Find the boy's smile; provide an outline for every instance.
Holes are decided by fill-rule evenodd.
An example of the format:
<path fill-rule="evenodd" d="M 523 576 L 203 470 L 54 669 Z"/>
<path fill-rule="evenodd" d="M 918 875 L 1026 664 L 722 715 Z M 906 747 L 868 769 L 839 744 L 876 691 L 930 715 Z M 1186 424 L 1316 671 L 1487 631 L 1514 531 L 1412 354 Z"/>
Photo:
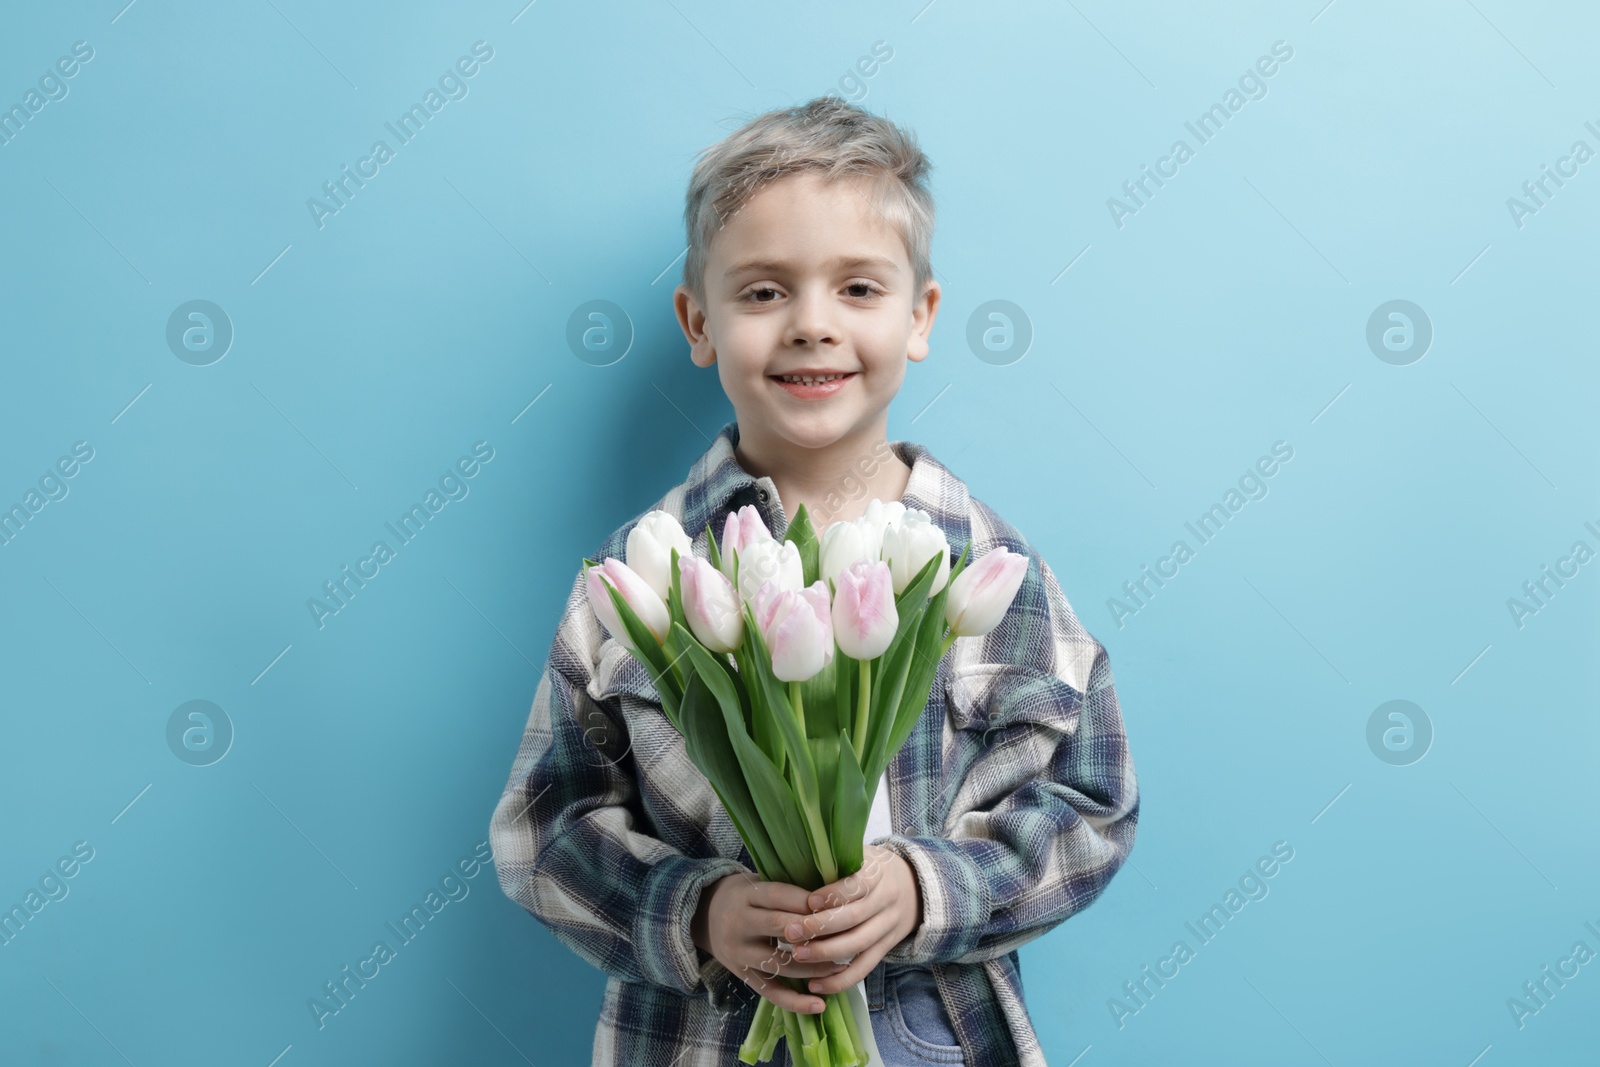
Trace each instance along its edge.
<path fill-rule="evenodd" d="M 687 286 L 679 285 L 674 301 L 696 365 L 718 367 L 720 383 L 735 408 L 740 429 L 739 453 L 754 473 L 770 473 L 779 484 L 788 479 L 802 499 L 825 489 L 825 482 L 886 438 L 887 407 L 903 383 L 907 362 L 924 360 L 941 292 L 931 280 L 921 294 L 913 294 L 913 270 L 903 240 L 869 201 L 876 179 L 852 175 L 830 182 L 818 170 L 805 170 L 773 181 L 754 194 L 719 230 L 708 251 L 704 280 L 706 307 L 699 307 Z M 798 501 L 785 498 L 790 514 Z"/>

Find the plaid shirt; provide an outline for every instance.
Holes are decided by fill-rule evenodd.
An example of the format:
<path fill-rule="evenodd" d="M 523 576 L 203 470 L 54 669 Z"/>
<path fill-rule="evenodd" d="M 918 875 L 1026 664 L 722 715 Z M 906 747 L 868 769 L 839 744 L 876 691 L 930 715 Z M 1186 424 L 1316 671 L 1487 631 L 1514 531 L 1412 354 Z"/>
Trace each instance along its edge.
<path fill-rule="evenodd" d="M 1001 545 L 1030 558 L 1022 586 L 1000 625 L 983 637 L 957 639 L 940 664 L 925 713 L 886 771 L 894 834 L 877 842 L 910 862 L 922 896 L 923 923 L 881 960 L 865 982 L 869 1003 L 880 1004 L 886 966 L 931 969 L 970 1065 L 1040 1067 L 1046 1063 L 1024 1003 L 1017 949 L 1095 901 L 1133 845 L 1138 813 L 1137 787 L 1106 651 L 1083 629 L 1051 571 L 1033 547 L 918 443 L 889 443 L 912 470 L 903 503 L 927 511 L 952 545 L 952 564 L 970 537 L 972 560 Z M 689 927 L 703 887 L 754 866 L 726 812 L 664 715 L 647 671 L 602 626 L 588 603 L 580 566 L 561 619 L 505 791 L 492 816 L 490 837 L 502 891 L 608 976 L 593 1047 L 593 1065 L 720 1067 L 733 1063 L 758 1001 L 753 990 L 692 943 Z M 707 522 L 719 534 L 726 513 L 752 503 L 778 538 L 789 525 L 772 479 L 752 477 L 736 460 L 737 423 L 729 422 L 682 482 L 652 506 L 676 516 L 704 558 Z M 624 557 L 626 537 L 642 514 L 614 532 L 589 558 Z"/>

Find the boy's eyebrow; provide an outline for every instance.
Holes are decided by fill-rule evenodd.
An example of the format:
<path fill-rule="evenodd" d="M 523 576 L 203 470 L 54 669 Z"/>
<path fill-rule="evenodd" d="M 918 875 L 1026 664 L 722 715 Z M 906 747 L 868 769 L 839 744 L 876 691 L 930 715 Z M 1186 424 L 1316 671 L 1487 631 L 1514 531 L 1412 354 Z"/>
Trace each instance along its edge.
<path fill-rule="evenodd" d="M 824 265 L 833 268 L 848 267 L 875 267 L 891 273 L 898 273 L 899 267 L 891 258 L 877 255 L 841 256 Z M 790 265 L 781 261 L 762 259 L 752 259 L 734 265 L 726 271 L 724 277 L 729 277 L 749 271 L 777 272 L 789 269 Z"/>

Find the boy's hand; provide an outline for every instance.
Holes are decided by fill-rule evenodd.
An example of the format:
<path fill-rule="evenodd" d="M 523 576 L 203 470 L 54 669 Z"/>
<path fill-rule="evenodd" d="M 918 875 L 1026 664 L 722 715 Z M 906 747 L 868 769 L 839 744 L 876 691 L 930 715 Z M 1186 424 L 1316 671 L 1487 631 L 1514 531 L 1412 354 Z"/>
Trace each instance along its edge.
<path fill-rule="evenodd" d="M 818 994 L 835 993 L 863 980 L 887 952 L 920 927 L 922 919 L 920 893 L 914 870 L 899 854 L 876 845 L 866 844 L 861 871 L 812 892 L 808 900 L 812 914 L 792 920 L 779 935 L 795 946 L 795 960 L 846 961 L 849 965 L 831 974 L 825 974 L 808 983 L 811 991 Z"/>
<path fill-rule="evenodd" d="M 774 938 L 783 939 L 785 926 L 808 918 L 807 890 L 788 883 L 759 880 L 753 873 L 743 872 L 724 876 L 704 888 L 691 927 L 692 940 L 762 996 L 782 1008 L 801 1013 L 817 1013 L 823 1010 L 823 1000 L 790 987 L 777 976 L 804 978 L 837 974 L 845 965 L 825 959 L 799 962 L 788 950 L 775 948 Z"/>

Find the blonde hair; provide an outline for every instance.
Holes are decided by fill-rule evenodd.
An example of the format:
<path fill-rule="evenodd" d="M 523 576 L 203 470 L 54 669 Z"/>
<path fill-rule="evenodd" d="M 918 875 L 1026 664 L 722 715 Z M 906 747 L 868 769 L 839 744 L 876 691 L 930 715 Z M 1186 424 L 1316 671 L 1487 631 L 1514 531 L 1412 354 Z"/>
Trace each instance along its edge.
<path fill-rule="evenodd" d="M 688 242 L 683 281 L 703 309 L 705 302 L 704 271 L 710 243 L 722 225 L 762 187 L 781 177 L 809 169 L 821 170 L 829 181 L 853 174 L 878 178 L 871 205 L 904 241 L 913 271 L 914 298 L 932 277 L 930 250 L 936 208 L 926 180 L 932 167 L 912 133 L 837 96 L 827 94 L 795 107 L 769 111 L 748 121 L 735 132 L 700 152 L 689 180 L 684 217 Z"/>

